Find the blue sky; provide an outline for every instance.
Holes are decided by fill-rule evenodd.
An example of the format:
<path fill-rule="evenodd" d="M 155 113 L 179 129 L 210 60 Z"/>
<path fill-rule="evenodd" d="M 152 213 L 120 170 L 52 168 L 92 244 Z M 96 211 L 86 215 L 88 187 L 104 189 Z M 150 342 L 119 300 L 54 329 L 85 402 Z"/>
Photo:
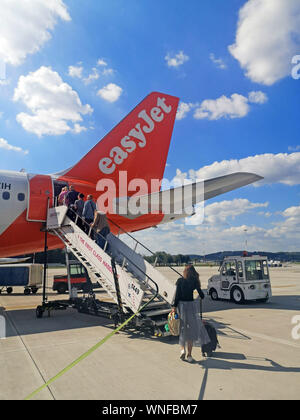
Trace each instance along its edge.
<path fill-rule="evenodd" d="M 247 230 L 249 249 L 280 250 L 298 250 L 300 243 L 300 132 L 299 103 L 300 79 L 292 77 L 292 58 L 300 54 L 300 6 L 298 0 L 251 0 L 173 1 L 123 0 L 97 1 L 53 0 L 49 3 L 38 0 L 24 0 L 21 7 L 17 0 L 0 0 L 3 12 L 0 36 L 0 59 L 6 63 L 6 78 L 0 81 L 0 168 L 10 170 L 26 169 L 30 173 L 51 173 L 65 169 L 75 163 L 138 103 L 151 91 L 160 91 L 179 97 L 181 109 L 175 124 L 165 175 L 171 181 L 179 171 L 189 177 L 192 173 L 198 177 L 209 178 L 241 170 L 252 171 L 266 177 L 263 183 L 241 189 L 209 201 L 206 206 L 207 217 L 204 225 L 197 225 L 197 215 L 189 222 L 181 221 L 147 232 L 149 242 L 155 249 L 159 235 L 161 246 L 170 252 L 192 253 L 241 248 Z M 60 88 L 45 93 L 45 85 Z M 185 238 L 189 239 L 190 246 L 183 250 Z"/>

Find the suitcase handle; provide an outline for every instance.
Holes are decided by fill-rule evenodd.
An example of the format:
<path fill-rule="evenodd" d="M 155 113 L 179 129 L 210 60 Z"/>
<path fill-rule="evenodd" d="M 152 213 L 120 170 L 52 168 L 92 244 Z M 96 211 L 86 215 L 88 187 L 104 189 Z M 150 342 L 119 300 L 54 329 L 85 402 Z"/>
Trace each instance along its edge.
<path fill-rule="evenodd" d="M 203 306 L 201 297 L 199 297 L 200 299 L 200 312 L 201 320 L 203 320 Z"/>

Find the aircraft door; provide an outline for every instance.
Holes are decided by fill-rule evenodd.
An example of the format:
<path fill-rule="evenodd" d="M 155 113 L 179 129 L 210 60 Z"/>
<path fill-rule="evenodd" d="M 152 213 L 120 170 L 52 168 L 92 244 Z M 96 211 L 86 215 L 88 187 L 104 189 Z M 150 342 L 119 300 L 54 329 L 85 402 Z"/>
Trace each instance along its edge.
<path fill-rule="evenodd" d="M 53 183 L 51 177 L 46 175 L 36 175 L 32 177 L 28 176 L 28 187 L 29 191 L 28 195 L 29 199 L 28 198 L 27 220 L 29 221 L 42 222 L 46 221 L 47 215 L 48 198 L 50 198 L 49 203 L 49 207 L 52 207 L 53 203 Z"/>

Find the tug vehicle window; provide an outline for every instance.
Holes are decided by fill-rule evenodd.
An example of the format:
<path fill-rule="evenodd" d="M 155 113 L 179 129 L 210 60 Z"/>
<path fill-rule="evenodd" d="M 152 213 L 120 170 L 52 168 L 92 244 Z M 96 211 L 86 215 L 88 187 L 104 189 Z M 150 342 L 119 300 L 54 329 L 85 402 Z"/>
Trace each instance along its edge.
<path fill-rule="evenodd" d="M 263 275 L 264 279 L 268 279 L 269 277 L 268 270 L 267 261 L 263 261 Z"/>
<path fill-rule="evenodd" d="M 247 280 L 259 280 L 268 279 L 268 272 L 265 261 L 258 260 L 260 261 L 247 261 L 246 260 L 245 265 Z"/>
<path fill-rule="evenodd" d="M 229 276 L 235 276 L 236 274 L 236 265 L 234 261 L 230 261 L 232 262 L 227 262 L 226 265 L 226 275 Z"/>
<path fill-rule="evenodd" d="M 237 265 L 238 270 L 238 274 L 239 278 L 243 278 L 243 269 L 242 262 L 240 261 L 238 261 L 238 267 Z"/>

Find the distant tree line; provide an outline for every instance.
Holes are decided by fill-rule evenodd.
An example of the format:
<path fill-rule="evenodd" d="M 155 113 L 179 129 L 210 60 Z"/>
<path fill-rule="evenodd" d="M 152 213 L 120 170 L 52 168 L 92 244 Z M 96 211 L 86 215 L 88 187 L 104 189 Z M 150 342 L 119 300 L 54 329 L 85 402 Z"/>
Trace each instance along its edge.
<path fill-rule="evenodd" d="M 146 256 L 144 257 L 149 263 L 154 264 L 155 260 L 157 266 L 173 265 L 180 266 L 189 263 L 193 263 L 198 264 L 202 262 L 217 261 L 222 261 L 226 255 L 227 256 L 242 255 L 243 251 L 225 251 L 206 255 L 205 257 L 200 255 L 187 255 L 179 254 L 175 255 L 169 254 L 163 251 L 160 251 L 151 256 Z M 273 253 L 260 251 L 262 252 L 249 252 L 248 255 L 260 255 L 267 256 L 269 260 L 275 260 L 295 262 L 300 262 L 300 252 L 283 252 Z M 65 249 L 49 250 L 48 253 L 48 264 L 65 264 Z M 29 262 L 33 262 L 33 258 L 36 263 L 44 263 L 44 251 L 33 255 L 30 255 L 31 259 Z M 76 259 L 71 253 L 69 256 L 70 260 Z M 24 257 L 27 255 L 20 255 L 20 257 Z"/>
<path fill-rule="evenodd" d="M 180 266 L 186 264 L 190 262 L 190 257 L 187 255 L 178 254 L 176 255 L 172 255 L 162 251 L 160 252 L 156 252 L 154 255 L 150 256 L 146 256 L 144 257 L 146 261 L 152 264 L 156 263 L 157 266 L 173 265 Z"/>
<path fill-rule="evenodd" d="M 48 263 L 53 264 L 57 263 L 58 264 L 65 264 L 66 260 L 65 257 L 65 253 L 64 249 L 58 249 L 56 250 L 49 250 L 47 254 L 47 259 Z M 38 253 L 27 255 L 21 255 L 18 257 L 27 257 L 25 256 L 32 258 L 27 262 L 34 262 L 39 264 L 43 264 L 44 262 L 44 252 L 40 252 Z M 71 260 L 75 259 L 75 258 L 71 253 L 69 257 Z"/>

